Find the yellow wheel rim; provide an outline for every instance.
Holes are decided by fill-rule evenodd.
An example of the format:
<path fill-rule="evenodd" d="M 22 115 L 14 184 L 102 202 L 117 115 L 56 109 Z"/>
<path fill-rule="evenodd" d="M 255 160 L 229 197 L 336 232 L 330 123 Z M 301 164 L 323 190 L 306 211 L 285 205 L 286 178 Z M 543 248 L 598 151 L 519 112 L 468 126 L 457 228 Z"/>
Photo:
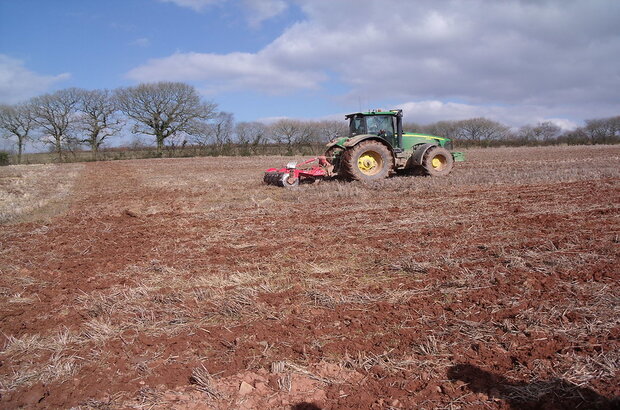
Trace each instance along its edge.
<path fill-rule="evenodd" d="M 382 167 L 383 161 L 380 154 L 376 152 L 372 151 L 367 151 L 360 156 L 358 160 L 358 168 L 363 174 L 368 175 L 374 175 L 380 172 Z"/>
<path fill-rule="evenodd" d="M 445 166 L 447 162 L 445 157 L 442 155 L 438 155 L 434 157 L 433 156 L 431 163 L 432 167 L 435 169 L 441 169 Z"/>

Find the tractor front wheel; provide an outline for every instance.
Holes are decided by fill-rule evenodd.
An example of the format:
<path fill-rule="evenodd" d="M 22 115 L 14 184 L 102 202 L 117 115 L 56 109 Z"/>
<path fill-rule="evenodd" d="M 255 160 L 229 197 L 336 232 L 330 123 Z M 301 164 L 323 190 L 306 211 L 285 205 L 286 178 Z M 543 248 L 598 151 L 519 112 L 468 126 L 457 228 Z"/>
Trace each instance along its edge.
<path fill-rule="evenodd" d="M 354 180 L 367 181 L 372 181 L 386 178 L 393 166 L 393 159 L 390 150 L 383 144 L 373 140 L 368 141 L 364 141 L 345 151 L 342 155 L 341 163 L 340 164 L 344 175 Z"/>
<path fill-rule="evenodd" d="M 422 166 L 426 173 L 431 176 L 445 176 L 449 174 L 453 167 L 454 161 L 451 153 L 445 148 L 437 146 L 429 149 L 424 155 L 424 158 L 422 162 Z"/>

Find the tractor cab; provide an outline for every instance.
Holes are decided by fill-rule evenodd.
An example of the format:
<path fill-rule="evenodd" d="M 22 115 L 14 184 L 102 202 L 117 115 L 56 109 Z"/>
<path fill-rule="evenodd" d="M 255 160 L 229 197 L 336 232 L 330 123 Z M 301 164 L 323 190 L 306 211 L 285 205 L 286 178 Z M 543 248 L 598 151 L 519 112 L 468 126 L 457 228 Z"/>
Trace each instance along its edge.
<path fill-rule="evenodd" d="M 387 111 L 378 110 L 374 111 L 364 112 L 349 114 L 344 117 L 349 120 L 350 137 L 354 137 L 358 135 L 375 135 L 384 139 L 394 148 L 399 148 L 402 135 L 402 110 L 393 110 Z"/>

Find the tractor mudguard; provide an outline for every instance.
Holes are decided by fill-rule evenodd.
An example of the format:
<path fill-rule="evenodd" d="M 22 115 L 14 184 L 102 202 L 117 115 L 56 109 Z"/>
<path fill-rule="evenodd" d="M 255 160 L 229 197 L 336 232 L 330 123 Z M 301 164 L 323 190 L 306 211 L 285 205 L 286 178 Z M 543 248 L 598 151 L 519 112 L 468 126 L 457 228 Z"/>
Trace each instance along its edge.
<path fill-rule="evenodd" d="M 361 134 L 363 135 L 358 135 L 347 140 L 343 145 L 348 148 L 352 147 L 363 141 L 371 139 L 378 141 L 382 143 L 387 146 L 389 150 L 393 153 L 393 148 L 389 142 L 382 138 L 372 134 Z"/>
<path fill-rule="evenodd" d="M 342 147 L 344 146 L 340 140 L 333 140 L 326 144 L 326 149 L 328 149 L 335 146 Z"/>
<path fill-rule="evenodd" d="M 422 165 L 422 161 L 425 153 L 431 148 L 437 146 L 436 144 L 425 143 L 415 146 L 414 151 L 408 162 L 407 167 L 417 166 Z"/>
<path fill-rule="evenodd" d="M 345 141 L 344 146 L 348 148 L 356 145 L 363 141 L 367 140 L 368 139 L 374 139 L 383 142 L 388 142 L 383 139 L 371 134 L 363 134 L 361 135 L 356 135 L 356 136 Z"/>

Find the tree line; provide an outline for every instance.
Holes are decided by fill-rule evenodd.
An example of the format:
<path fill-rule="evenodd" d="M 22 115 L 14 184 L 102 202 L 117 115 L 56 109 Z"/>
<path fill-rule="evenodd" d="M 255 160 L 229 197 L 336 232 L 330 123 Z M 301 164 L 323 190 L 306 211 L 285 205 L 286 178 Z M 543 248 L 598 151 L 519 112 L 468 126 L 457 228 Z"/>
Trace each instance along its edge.
<path fill-rule="evenodd" d="M 620 116 L 586 120 L 584 126 L 568 132 L 552 122 L 548 121 L 539 122 L 533 125 L 525 125 L 517 129 L 512 129 L 498 122 L 484 118 L 477 118 L 455 121 L 440 121 L 429 125 L 405 124 L 403 128 L 425 133 L 446 137 L 453 139 L 456 145 L 463 147 L 522 146 L 554 145 L 561 144 L 576 145 L 599 144 L 615 144 L 620 143 Z"/>
<path fill-rule="evenodd" d="M 14 105 L 0 105 L 0 133 L 17 145 L 16 162 L 20 164 L 26 143 L 45 143 L 61 162 L 67 155 L 86 148 L 91 152 L 92 159 L 97 160 L 101 150 L 113 136 L 128 132 L 151 139 L 149 146 L 154 144 L 156 155 L 161 156 L 163 152 L 192 149 L 195 155 L 229 155 L 234 154 L 251 155 L 265 152 L 264 146 L 276 145 L 289 155 L 300 153 L 302 147 L 318 147 L 337 135 L 347 135 L 348 129 L 345 121 L 309 121 L 282 119 L 267 125 L 260 122 L 235 122 L 233 113 L 219 111 L 216 103 L 202 100 L 194 87 L 180 82 L 159 82 L 108 90 L 89 90 L 70 88 L 35 97 L 23 103 Z M 475 118 L 458 121 L 441 121 L 427 125 L 406 122 L 404 127 L 407 131 L 425 133 L 452 138 L 457 146 L 542 145 L 563 143 L 570 144 L 595 144 L 620 143 L 620 116 L 587 120 L 582 128 L 567 132 L 550 122 L 527 125 L 515 130 L 495 121 L 484 118 Z"/>

